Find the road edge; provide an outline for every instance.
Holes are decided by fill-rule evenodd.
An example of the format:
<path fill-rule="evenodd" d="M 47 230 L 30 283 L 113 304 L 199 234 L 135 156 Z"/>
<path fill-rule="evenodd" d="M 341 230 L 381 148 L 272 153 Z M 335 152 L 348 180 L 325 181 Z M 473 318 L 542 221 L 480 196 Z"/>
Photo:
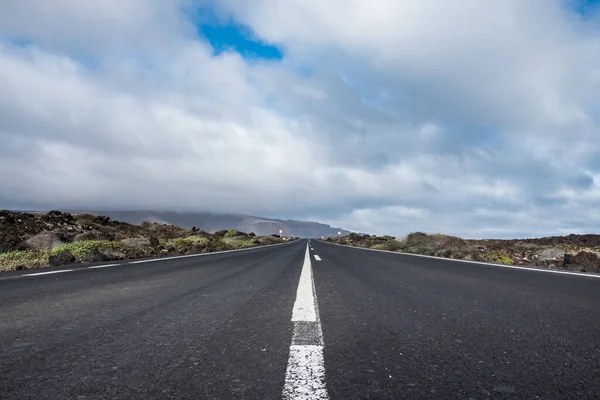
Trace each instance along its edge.
<path fill-rule="evenodd" d="M 492 263 L 468 260 L 456 259 L 434 256 L 402 252 L 383 250 L 366 248 L 335 243 L 328 242 L 318 239 L 314 239 L 318 242 L 328 245 L 332 245 L 349 248 L 377 252 L 416 257 L 433 259 L 446 261 L 488 266 L 505 268 L 536 272 L 560 274 L 584 277 L 596 278 L 600 278 L 600 274 L 581 273 L 568 271 L 562 271 L 530 267 L 524 267 L 501 264 Z"/>
<path fill-rule="evenodd" d="M 165 261 L 177 259 L 189 258 L 222 254 L 245 251 L 255 250 L 280 246 L 288 245 L 302 241 L 307 239 L 300 239 L 289 242 L 260 246 L 251 247 L 242 249 L 227 250 L 212 252 L 166 257 L 162 257 L 139 260 L 114 260 L 114 263 L 98 265 L 76 264 L 74 269 L 72 265 L 66 265 L 55 268 L 48 267 L 44 268 L 37 268 L 20 271 L 4 271 L 0 272 L 0 281 L 14 279 L 39 276 L 50 275 L 69 272 L 108 268 L 121 266 L 147 263 Z M 10 276 L 2 276 L 2 273 L 10 274 L 16 272 L 24 272 Z"/>

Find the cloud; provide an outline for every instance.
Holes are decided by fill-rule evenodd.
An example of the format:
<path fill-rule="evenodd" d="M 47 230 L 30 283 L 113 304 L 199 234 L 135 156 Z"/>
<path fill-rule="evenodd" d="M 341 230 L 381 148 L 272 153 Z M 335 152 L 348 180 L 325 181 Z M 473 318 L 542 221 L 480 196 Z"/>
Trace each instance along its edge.
<path fill-rule="evenodd" d="M 237 0 L 209 1 L 124 0 L 112 2 L 63 0 L 52 3 L 29 0 L 0 5 L 0 171 L 0 206 L 202 210 L 249 213 L 283 217 L 312 218 L 359 231 L 397 235 L 420 230 L 480 237 L 545 235 L 597 230 L 600 215 L 592 211 L 600 196 L 599 132 L 600 42 L 596 14 L 584 15 L 560 0 L 536 0 L 487 3 L 471 0 L 448 3 L 433 1 L 369 1 L 337 2 L 258 0 L 251 4 Z M 216 52 L 189 15 L 190 7 L 213 7 L 214 15 L 252 30 L 256 39 L 282 47 L 283 60 L 247 60 L 234 50 Z"/>
<path fill-rule="evenodd" d="M 6 2 L 1 6 L 0 21 L 0 34 L 9 39 L 30 39 L 43 46 L 55 50 L 88 54 L 97 57 L 107 58 L 117 55 L 136 53 L 163 54 L 173 43 L 177 43 L 182 36 L 189 35 L 193 32 L 193 25 L 181 18 L 181 8 L 187 3 L 183 1 L 157 0 L 117 0 L 97 1 L 59 0 L 48 2 L 41 0 L 21 0 L 16 2 Z"/>

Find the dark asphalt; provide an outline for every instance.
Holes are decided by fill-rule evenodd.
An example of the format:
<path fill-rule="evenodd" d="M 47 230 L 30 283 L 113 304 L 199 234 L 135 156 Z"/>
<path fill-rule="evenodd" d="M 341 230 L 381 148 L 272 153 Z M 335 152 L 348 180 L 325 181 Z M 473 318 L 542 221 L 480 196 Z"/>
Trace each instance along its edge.
<path fill-rule="evenodd" d="M 281 399 L 294 323 L 290 321 L 306 247 L 306 240 L 284 245 L 245 251 L 88 270 L 83 269 L 54 275 L 14 278 L 15 274 L 0 274 L 0 399 Z M 312 242 L 322 261 L 311 260 L 323 334 L 327 389 L 331 399 L 600 399 L 600 279 L 508 269 L 376 252 Z"/>
<path fill-rule="evenodd" d="M 0 281 L 0 399 L 233 399 L 281 399 L 293 325 L 290 319 L 306 245 L 304 241 L 291 244 L 247 251 L 123 266 L 94 270 L 79 270 L 67 273 Z"/>
<path fill-rule="evenodd" d="M 328 387 L 331 398 L 342 399 L 490 399 L 600 399 L 600 279 L 511 269 L 384 253 L 337 246 L 312 241 L 315 252 L 323 259 L 312 263 L 325 345 L 324 353 Z"/>

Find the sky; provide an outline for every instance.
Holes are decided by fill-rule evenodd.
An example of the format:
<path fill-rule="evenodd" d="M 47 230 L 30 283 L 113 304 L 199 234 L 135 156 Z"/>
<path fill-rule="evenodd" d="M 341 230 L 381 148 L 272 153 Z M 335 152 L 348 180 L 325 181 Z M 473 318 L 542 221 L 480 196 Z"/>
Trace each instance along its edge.
<path fill-rule="evenodd" d="M 527 237 L 600 232 L 600 2 L 580 0 L 446 0 L 220 0 L 21 0 L 0 4 L 0 208 L 39 209 L 59 208 L 236 212 L 271 217 L 314 220 L 356 231 L 399 236 L 415 231 L 483 238 Z"/>

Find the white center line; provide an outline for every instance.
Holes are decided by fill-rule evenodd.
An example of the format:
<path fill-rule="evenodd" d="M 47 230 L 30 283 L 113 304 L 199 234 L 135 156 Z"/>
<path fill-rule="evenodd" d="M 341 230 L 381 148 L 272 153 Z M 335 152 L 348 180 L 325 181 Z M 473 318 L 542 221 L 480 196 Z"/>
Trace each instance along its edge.
<path fill-rule="evenodd" d="M 313 286 L 312 271 L 309 250 L 308 252 L 308 247 L 305 254 L 305 258 L 300 278 L 293 310 L 292 321 L 316 321 L 316 311 L 315 302 L 313 294 Z"/>
<path fill-rule="evenodd" d="M 304 399 L 308 400 L 319 399 L 324 400 L 329 399 L 325 384 L 325 371 L 323 351 L 323 340 L 314 284 L 309 248 L 307 244 L 304 262 L 299 282 L 296 300 L 294 304 L 292 319 L 294 323 L 294 332 L 290 349 L 283 395 L 284 400 Z"/>
<path fill-rule="evenodd" d="M 315 253 L 314 258 L 318 261 L 322 261 L 322 259 L 316 254 Z"/>

